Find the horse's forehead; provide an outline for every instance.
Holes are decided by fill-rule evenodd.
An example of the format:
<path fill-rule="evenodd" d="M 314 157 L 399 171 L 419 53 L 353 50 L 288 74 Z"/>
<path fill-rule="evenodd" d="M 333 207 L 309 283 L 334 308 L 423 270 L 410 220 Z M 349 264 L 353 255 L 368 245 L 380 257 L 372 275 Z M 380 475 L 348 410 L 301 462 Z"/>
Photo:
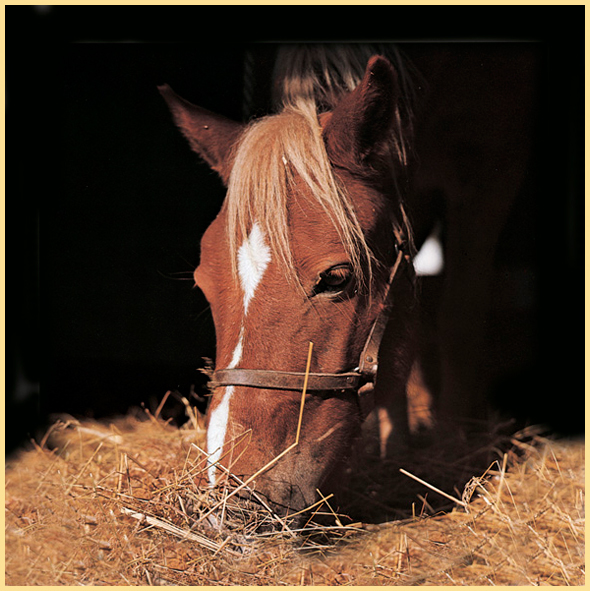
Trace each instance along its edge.
<path fill-rule="evenodd" d="M 292 222 L 291 235 L 292 252 L 297 266 L 302 270 L 309 267 L 310 270 L 317 271 L 317 267 L 324 261 L 343 262 L 348 256 L 342 236 L 330 214 L 317 201 L 307 199 L 299 193 L 292 199 L 295 204 L 290 217 Z M 385 228 L 389 217 L 386 200 L 361 182 L 353 181 L 346 186 L 352 209 L 366 240 L 373 248 L 375 240 L 380 241 L 381 233 L 386 238 L 386 232 L 381 232 L 379 228 Z"/>
<path fill-rule="evenodd" d="M 330 216 L 320 201 L 313 196 L 309 187 L 296 176 L 288 192 L 288 221 L 292 237 L 296 240 L 298 236 L 305 235 L 308 233 L 315 234 L 316 238 L 326 238 L 332 235 L 337 237 L 338 234 L 334 225 L 330 220 Z"/>

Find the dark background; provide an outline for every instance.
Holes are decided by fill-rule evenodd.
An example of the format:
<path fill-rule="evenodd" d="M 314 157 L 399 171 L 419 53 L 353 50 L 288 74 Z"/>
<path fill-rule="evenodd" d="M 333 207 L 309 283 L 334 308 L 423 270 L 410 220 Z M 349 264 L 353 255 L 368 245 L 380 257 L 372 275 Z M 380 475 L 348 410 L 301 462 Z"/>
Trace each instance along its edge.
<path fill-rule="evenodd" d="M 174 126 L 156 86 L 165 82 L 192 102 L 239 120 L 244 114 L 243 88 L 245 55 L 259 42 L 321 40 L 516 40 L 539 43 L 543 57 L 542 100 L 537 132 L 539 194 L 522 198 L 508 224 L 503 245 L 517 243 L 520 231 L 531 239 L 524 262 L 536 273 L 535 296 L 527 311 L 535 346 L 523 364 L 507 371 L 504 382 L 513 384 L 501 402 L 510 412 L 551 423 L 560 432 L 573 433 L 583 430 L 583 202 L 584 50 L 583 7 L 488 8 L 380 7 L 339 7 L 338 37 L 325 33 L 330 7 L 288 7 L 268 9 L 193 6 L 172 8 L 54 7 L 7 7 L 6 226 L 6 427 L 7 451 L 43 431 L 51 412 L 100 417 L 124 412 L 143 403 L 152 408 L 169 389 L 203 392 L 202 357 L 214 357 L 214 331 L 203 295 L 193 288 L 192 273 L 199 261 L 199 238 L 220 207 L 224 192 L 215 174 L 197 159 Z M 499 256 L 510 266 L 511 249 L 505 245 Z M 284 22 L 279 33 L 268 26 Z M 237 34 L 233 27 L 249 23 Z"/>

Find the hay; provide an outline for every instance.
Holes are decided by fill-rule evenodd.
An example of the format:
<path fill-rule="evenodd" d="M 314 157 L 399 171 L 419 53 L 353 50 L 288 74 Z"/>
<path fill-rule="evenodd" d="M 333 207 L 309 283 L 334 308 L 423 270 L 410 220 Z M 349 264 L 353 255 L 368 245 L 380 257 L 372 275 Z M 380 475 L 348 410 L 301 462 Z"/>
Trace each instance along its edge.
<path fill-rule="evenodd" d="M 476 478 L 466 490 L 463 501 L 470 499 L 468 511 L 457 507 L 450 512 L 376 527 L 371 535 L 354 542 L 337 556 L 315 561 L 311 570 L 314 584 L 401 585 L 583 585 L 585 567 L 584 520 L 584 442 L 560 443 L 538 439 L 537 447 L 527 450 L 526 460 L 513 465 L 508 473 L 503 471 L 501 465 L 489 471 L 487 480 Z"/>
<path fill-rule="evenodd" d="M 584 442 L 552 442 L 530 432 L 511 438 L 512 449 L 505 452 L 489 441 L 482 441 L 482 451 L 474 448 L 444 465 L 446 449 L 441 444 L 407 454 L 388 466 L 387 478 L 376 457 L 369 455 L 355 468 L 343 497 L 326 497 L 304 514 L 304 528 L 277 516 L 247 487 L 242 487 L 240 503 L 228 495 L 241 483 L 232 477 L 219 489 L 211 490 L 201 482 L 207 469 L 202 419 L 192 408 L 192 419 L 180 430 L 147 413 L 144 421 L 129 416 L 106 424 L 61 419 L 40 442 L 7 462 L 6 470 L 6 585 L 141 585 L 145 584 L 238 585 L 275 585 L 556 584 L 579 585 L 584 583 Z M 387 523 L 350 523 L 338 507 L 355 516 L 405 518 Z M 398 472 L 399 466 L 464 503 L 466 508 Z M 469 473 L 478 455 L 496 454 L 488 469 Z M 454 490 L 452 482 L 467 482 L 474 477 L 463 490 Z M 221 502 L 220 511 L 210 514 L 211 507 Z M 445 502 L 454 508 L 440 513 Z M 390 494 L 379 496 L 387 486 Z"/>

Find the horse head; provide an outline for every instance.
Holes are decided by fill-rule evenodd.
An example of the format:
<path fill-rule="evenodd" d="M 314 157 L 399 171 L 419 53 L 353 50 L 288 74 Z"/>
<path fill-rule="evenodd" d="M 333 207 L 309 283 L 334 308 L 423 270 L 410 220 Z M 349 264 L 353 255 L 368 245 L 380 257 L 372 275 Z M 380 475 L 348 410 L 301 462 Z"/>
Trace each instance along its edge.
<path fill-rule="evenodd" d="M 213 486 L 227 473 L 219 464 L 244 480 L 256 475 L 254 487 L 277 507 L 298 511 L 313 502 L 317 490 L 344 461 L 363 418 L 356 391 L 335 380 L 333 388 L 319 378 L 316 387 L 307 393 L 300 421 L 301 391 L 283 381 L 254 383 L 262 370 L 292 376 L 297 388 L 306 365 L 310 342 L 314 343 L 309 375 L 341 376 L 356 371 L 364 346 L 391 290 L 394 304 L 389 320 L 387 345 L 395 354 L 380 390 L 405 387 L 410 364 L 406 343 L 408 328 L 407 309 L 412 298 L 411 265 L 391 279 L 393 266 L 400 263 L 399 248 L 404 223 L 396 179 L 402 165 L 395 149 L 396 121 L 395 106 L 399 93 L 396 71 L 384 57 L 372 57 L 357 88 L 343 96 L 332 110 L 319 114 L 303 102 L 294 101 L 279 112 L 245 126 L 188 103 L 166 86 L 159 88 L 192 148 L 219 174 L 228 191 L 220 212 L 201 239 L 201 261 L 193 277 L 210 304 L 216 331 L 216 375 L 237 376 L 229 370 L 243 370 L 241 379 L 220 379 L 211 398 L 207 416 L 208 479 Z M 295 440 L 300 428 L 298 445 L 282 456 Z"/>

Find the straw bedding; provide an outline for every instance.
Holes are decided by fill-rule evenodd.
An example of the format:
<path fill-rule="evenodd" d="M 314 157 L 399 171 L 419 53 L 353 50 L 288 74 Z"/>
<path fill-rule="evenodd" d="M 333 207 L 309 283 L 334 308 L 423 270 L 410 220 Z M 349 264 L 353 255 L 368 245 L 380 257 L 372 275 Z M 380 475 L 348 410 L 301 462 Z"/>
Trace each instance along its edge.
<path fill-rule="evenodd" d="M 238 502 L 228 494 L 237 483 L 233 478 L 219 491 L 199 485 L 206 468 L 202 419 L 190 408 L 191 420 L 180 429 L 148 413 L 143 420 L 130 416 L 106 423 L 61 419 L 41 440 L 6 463 L 6 585 L 137 585 L 180 584 L 203 585 L 584 585 L 584 441 L 551 441 L 530 428 L 516 435 L 502 435 L 493 430 L 473 441 L 444 439 L 420 449 L 407 450 L 385 465 L 372 455 L 370 440 L 351 462 L 351 474 L 343 492 L 310 508 L 304 517 L 302 531 L 276 515 L 249 491 L 254 503 Z M 399 472 L 399 467 L 422 479 L 423 484 Z"/>

